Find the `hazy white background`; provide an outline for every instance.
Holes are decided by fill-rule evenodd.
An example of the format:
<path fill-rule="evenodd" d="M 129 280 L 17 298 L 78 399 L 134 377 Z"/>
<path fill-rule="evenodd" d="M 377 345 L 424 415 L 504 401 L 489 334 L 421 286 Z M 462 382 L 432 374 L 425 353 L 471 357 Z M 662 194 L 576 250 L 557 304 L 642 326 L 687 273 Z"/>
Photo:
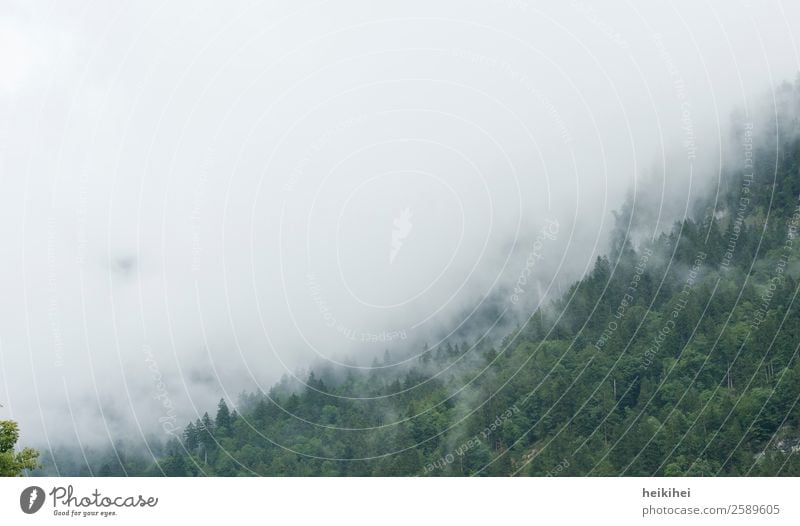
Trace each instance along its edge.
<path fill-rule="evenodd" d="M 646 185 L 647 207 L 665 225 L 683 214 L 690 197 L 717 180 L 732 108 L 753 112 L 753 100 L 798 72 L 797 31 L 800 7 L 796 2 L 581 2 L 469 1 L 37 2 L 4 0 L 0 8 L 0 399 L 0 417 L 19 419 L 26 442 L 92 442 L 126 433 L 160 433 L 165 421 L 181 424 L 245 389 L 267 388 L 277 379 L 324 360 L 363 366 L 389 348 L 398 359 L 453 327 L 486 296 L 505 301 L 546 218 L 560 222 L 558 237 L 544 244 L 533 274 L 542 281 L 527 288 L 520 308 L 523 315 L 551 288 L 581 275 L 605 248 L 612 215 L 630 189 Z M 404 334 L 390 342 L 358 342 L 385 334 Z"/>

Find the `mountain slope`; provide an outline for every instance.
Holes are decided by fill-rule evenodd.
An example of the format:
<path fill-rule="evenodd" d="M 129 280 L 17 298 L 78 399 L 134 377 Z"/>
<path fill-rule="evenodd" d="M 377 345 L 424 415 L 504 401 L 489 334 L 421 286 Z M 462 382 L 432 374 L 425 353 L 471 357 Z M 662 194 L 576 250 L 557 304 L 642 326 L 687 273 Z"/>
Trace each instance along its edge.
<path fill-rule="evenodd" d="M 800 475 L 800 461 L 794 451 L 800 444 L 800 360 L 800 303 L 797 298 L 800 269 L 800 201 L 800 140 L 779 134 L 752 150 L 752 159 L 726 174 L 720 192 L 698 204 L 693 218 L 677 224 L 668 232 L 632 241 L 627 233 L 645 231 L 648 225 L 628 224 L 636 215 L 636 200 L 617 217 L 619 225 L 612 253 L 597 260 L 592 271 L 551 304 L 531 314 L 529 321 L 494 346 L 486 342 L 453 342 L 424 354 L 416 364 L 401 374 L 326 370 L 310 374 L 305 388 L 285 381 L 266 393 L 243 396 L 236 415 L 222 401 L 215 414 L 188 425 L 182 437 L 167 444 L 162 460 L 147 467 L 107 460 L 94 469 L 102 474 L 197 475 L 391 475 Z M 782 97 L 798 100 L 798 86 L 783 87 Z M 796 124 L 795 120 L 778 122 L 779 132 Z"/>

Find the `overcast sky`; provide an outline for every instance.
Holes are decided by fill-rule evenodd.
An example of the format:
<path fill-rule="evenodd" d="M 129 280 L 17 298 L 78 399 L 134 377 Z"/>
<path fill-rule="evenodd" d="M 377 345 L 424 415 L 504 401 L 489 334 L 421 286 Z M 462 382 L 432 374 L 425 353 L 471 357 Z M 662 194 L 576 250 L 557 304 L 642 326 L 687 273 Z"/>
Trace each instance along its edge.
<path fill-rule="evenodd" d="M 389 347 L 399 359 L 454 327 L 487 296 L 525 316 L 547 293 L 581 275 L 605 248 L 612 215 L 630 189 L 644 185 L 661 228 L 682 215 L 693 194 L 717 181 L 734 107 L 748 114 L 773 86 L 797 75 L 799 5 L 795 2 L 585 2 L 527 2 L 522 0 L 376 1 L 151 2 L 5 1 L 0 5 L 0 292 L 0 417 L 20 420 L 24 439 L 34 443 L 89 442 L 126 432 L 159 432 L 174 413 L 179 425 L 245 389 L 267 388 L 277 379 L 321 360 L 363 367 Z M 533 252 L 532 277 L 517 302 L 508 296 Z"/>

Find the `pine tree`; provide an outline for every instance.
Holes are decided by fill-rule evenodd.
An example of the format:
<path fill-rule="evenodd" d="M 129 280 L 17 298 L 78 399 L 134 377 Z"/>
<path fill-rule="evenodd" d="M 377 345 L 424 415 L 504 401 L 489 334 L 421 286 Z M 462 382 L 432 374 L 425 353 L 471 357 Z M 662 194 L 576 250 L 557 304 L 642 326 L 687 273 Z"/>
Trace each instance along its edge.
<path fill-rule="evenodd" d="M 191 452 L 195 450 L 199 444 L 199 433 L 197 428 L 194 424 L 190 422 L 186 427 L 183 434 L 184 440 L 184 444 L 187 450 Z"/>
<path fill-rule="evenodd" d="M 211 419 L 207 412 L 201 418 L 199 430 L 199 440 L 206 450 L 212 448 L 215 444 L 214 434 L 215 430 L 215 424 Z"/>
<path fill-rule="evenodd" d="M 216 428 L 219 430 L 230 431 L 232 423 L 232 419 L 231 414 L 227 405 L 224 399 L 220 399 L 218 404 L 218 408 L 215 421 Z"/>

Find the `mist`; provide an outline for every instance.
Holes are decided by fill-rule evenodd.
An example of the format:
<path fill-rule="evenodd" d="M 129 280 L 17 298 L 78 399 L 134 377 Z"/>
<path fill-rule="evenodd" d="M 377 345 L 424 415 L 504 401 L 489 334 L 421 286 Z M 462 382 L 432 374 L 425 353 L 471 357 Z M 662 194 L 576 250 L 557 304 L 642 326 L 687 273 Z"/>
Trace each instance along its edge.
<path fill-rule="evenodd" d="M 20 421 L 23 440 L 46 448 L 66 444 L 98 444 L 124 437 L 164 437 L 225 399 L 235 405 L 239 392 L 265 390 L 285 375 L 304 382 L 304 372 L 318 365 L 365 369 L 388 349 L 394 360 L 380 368 L 401 367 L 427 347 L 434 348 L 455 331 L 465 339 L 496 338 L 585 273 L 608 248 L 614 214 L 631 195 L 659 231 L 688 214 L 695 196 L 714 190 L 729 155 L 732 115 L 748 118 L 777 84 L 795 77 L 800 63 L 791 23 L 800 19 L 800 6 L 788 3 L 674 2 L 641 8 L 628 2 L 569 3 L 559 6 L 520 1 L 308 2 L 295 0 L 259 2 L 5 2 L 0 9 L 0 236 L 4 249 L 0 264 L 0 415 Z M 481 322 L 463 323 L 485 309 Z"/>

